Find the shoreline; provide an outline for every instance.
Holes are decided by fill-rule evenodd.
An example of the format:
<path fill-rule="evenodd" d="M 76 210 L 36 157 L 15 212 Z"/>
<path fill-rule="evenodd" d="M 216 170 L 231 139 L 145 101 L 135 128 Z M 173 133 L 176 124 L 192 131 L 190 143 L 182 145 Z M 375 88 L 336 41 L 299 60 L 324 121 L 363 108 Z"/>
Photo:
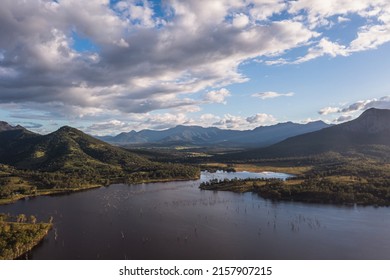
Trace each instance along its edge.
<path fill-rule="evenodd" d="M 287 201 L 314 204 L 318 204 L 350 206 L 355 206 L 390 207 L 390 201 L 386 201 L 386 199 L 378 197 L 370 197 L 367 201 L 367 193 L 339 192 L 327 189 L 315 189 L 311 186 L 305 186 L 305 181 L 299 178 L 283 180 L 277 179 L 267 179 L 262 178 L 258 179 L 244 179 L 232 180 L 204 183 L 200 184 L 199 189 L 211 191 L 228 191 L 238 193 L 246 193 L 248 192 L 257 194 L 264 199 L 269 199 L 278 202 Z"/>
<path fill-rule="evenodd" d="M 203 190 L 222 191 L 229 191 L 239 193 L 249 192 L 257 194 L 265 199 L 269 199 L 273 201 L 286 201 L 315 204 L 341 205 L 354 206 L 352 205 L 382 207 L 389 207 L 390 203 L 384 199 L 374 198 L 367 199 L 361 196 L 364 194 L 356 194 L 352 192 L 346 192 L 341 194 L 338 192 L 320 189 L 313 190 L 303 187 L 304 180 L 299 178 L 301 172 L 285 173 L 294 176 L 298 178 L 285 180 L 283 185 L 265 186 L 265 181 L 259 187 L 248 186 L 248 182 L 253 182 L 257 179 L 243 179 L 237 181 L 235 185 L 230 182 L 232 181 L 215 183 L 208 186 L 199 185 L 199 189 Z M 0 199 L 0 205 L 11 204 L 23 199 L 28 200 L 26 199 L 42 196 L 62 195 L 85 191 L 117 184 L 125 184 L 129 185 L 134 184 L 161 183 L 184 181 L 190 181 L 199 180 L 201 176 L 194 178 L 180 178 L 154 179 L 142 180 L 134 182 L 126 182 L 120 181 L 116 182 L 112 182 L 108 185 L 89 185 L 84 187 L 60 189 L 46 189 L 38 190 L 38 193 L 29 195 L 19 195 L 13 198 L 4 199 Z M 263 166 L 257 166 L 242 164 L 233 166 L 237 172 L 253 172 L 257 173 L 266 172 L 273 172 L 292 171 L 290 167 L 283 167 L 267 168 Z M 247 171 L 246 167 L 251 167 Z M 213 173 L 213 167 L 211 171 L 207 171 Z M 261 179 L 256 181 L 263 181 Z M 271 181 L 274 179 L 267 179 Z M 308 167 L 304 167 L 306 170 Z"/>
<path fill-rule="evenodd" d="M 38 190 L 37 189 L 38 193 L 29 195 L 19 195 L 13 198 L 8 198 L 0 199 L 0 206 L 3 205 L 12 204 L 20 200 L 26 200 L 32 198 L 43 196 L 47 196 L 62 195 L 91 190 L 98 188 L 105 187 L 116 184 L 134 184 L 157 183 L 171 182 L 186 181 L 190 181 L 199 180 L 200 176 L 196 178 L 181 178 L 171 179 L 173 178 L 167 179 L 158 179 L 142 180 L 135 182 L 127 183 L 129 182 L 113 182 L 108 185 L 92 185 L 84 187 L 73 188 L 59 189 L 46 189 Z"/>

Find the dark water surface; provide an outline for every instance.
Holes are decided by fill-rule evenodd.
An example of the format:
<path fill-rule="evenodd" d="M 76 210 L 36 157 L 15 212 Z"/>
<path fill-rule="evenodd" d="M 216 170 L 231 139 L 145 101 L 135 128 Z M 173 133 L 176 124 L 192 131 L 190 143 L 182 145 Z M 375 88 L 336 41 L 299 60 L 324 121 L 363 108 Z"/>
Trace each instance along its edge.
<path fill-rule="evenodd" d="M 15 214 L 36 215 L 39 220 L 49 220 L 50 216 L 54 216 L 54 228 L 43 242 L 29 254 L 28 258 L 37 259 L 390 259 L 390 208 L 360 207 L 352 207 L 286 202 L 271 202 L 251 193 L 239 194 L 228 192 L 201 191 L 198 187 L 201 181 L 196 181 L 142 184 L 129 186 L 120 184 L 68 195 L 39 197 L 0 207 L 0 212 Z M 202 180 L 208 180 L 216 176 L 226 176 L 241 177 L 256 176 L 252 173 L 218 174 L 202 173 Z M 267 173 L 260 176 L 284 178 L 289 175 Z"/>

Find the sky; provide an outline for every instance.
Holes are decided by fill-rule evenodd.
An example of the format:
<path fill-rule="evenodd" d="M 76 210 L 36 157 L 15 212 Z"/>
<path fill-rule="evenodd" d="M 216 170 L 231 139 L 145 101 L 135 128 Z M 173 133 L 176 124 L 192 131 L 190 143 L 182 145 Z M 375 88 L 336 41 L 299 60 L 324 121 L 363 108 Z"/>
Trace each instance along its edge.
<path fill-rule="evenodd" d="M 390 0 L 212 0 L 115 0 L 56 0 L 1 0 L 0 17 L 0 119 L 14 125 L 19 124 L 37 133 L 49 133 L 64 125 L 72 126 L 94 135 L 112 135 L 133 130 L 170 128 L 179 125 L 197 125 L 241 130 L 290 121 L 301 123 L 320 120 L 330 123 L 340 123 L 353 119 L 370 107 L 390 109 Z"/>

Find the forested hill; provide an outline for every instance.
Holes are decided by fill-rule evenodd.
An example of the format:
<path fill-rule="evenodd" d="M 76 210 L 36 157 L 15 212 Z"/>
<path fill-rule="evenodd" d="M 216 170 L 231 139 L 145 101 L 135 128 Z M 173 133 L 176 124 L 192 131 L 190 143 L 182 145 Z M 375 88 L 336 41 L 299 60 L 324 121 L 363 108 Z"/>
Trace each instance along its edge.
<path fill-rule="evenodd" d="M 7 187 L 13 188 L 17 184 L 12 184 L 17 177 L 20 182 L 26 181 L 28 186 L 36 185 L 47 188 L 85 186 L 107 184 L 114 182 L 131 182 L 186 179 L 194 179 L 199 177 L 199 168 L 184 165 L 165 163 L 157 163 L 118 147 L 113 146 L 90 136 L 72 127 L 65 126 L 47 135 L 36 134 L 23 129 L 0 131 L 0 164 L 4 164 L 2 168 L 4 183 L 0 182 L 0 194 Z M 11 193 L 7 190 L 6 194 Z"/>

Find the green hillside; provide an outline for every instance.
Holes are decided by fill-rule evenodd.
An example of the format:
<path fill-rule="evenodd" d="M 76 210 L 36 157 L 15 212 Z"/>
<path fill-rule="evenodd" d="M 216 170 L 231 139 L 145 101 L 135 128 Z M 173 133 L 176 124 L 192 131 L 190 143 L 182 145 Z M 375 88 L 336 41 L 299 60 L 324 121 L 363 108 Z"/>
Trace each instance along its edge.
<path fill-rule="evenodd" d="M 3 144 L 0 149 L 0 199 L 19 198 L 28 195 L 76 190 L 114 183 L 128 183 L 173 180 L 182 180 L 195 179 L 199 177 L 199 170 L 194 167 L 183 165 L 167 163 L 157 163 L 118 147 L 113 146 L 92 137 L 74 128 L 66 126 L 48 135 L 38 135 L 23 129 L 17 130 L 0 132 L 0 143 Z"/>
<path fill-rule="evenodd" d="M 2 162 L 23 169 L 28 169 L 46 171 L 56 171 L 60 170 L 64 172 L 80 170 L 87 170 L 91 168 L 110 168 L 114 167 L 123 169 L 129 171 L 133 171 L 141 167 L 149 166 L 151 162 L 141 157 L 120 148 L 115 147 L 94 138 L 76 129 L 69 127 L 63 127 L 58 130 L 50 134 L 42 136 L 26 137 L 17 141 L 13 140 L 8 149 L 2 152 L 0 158 Z"/>

